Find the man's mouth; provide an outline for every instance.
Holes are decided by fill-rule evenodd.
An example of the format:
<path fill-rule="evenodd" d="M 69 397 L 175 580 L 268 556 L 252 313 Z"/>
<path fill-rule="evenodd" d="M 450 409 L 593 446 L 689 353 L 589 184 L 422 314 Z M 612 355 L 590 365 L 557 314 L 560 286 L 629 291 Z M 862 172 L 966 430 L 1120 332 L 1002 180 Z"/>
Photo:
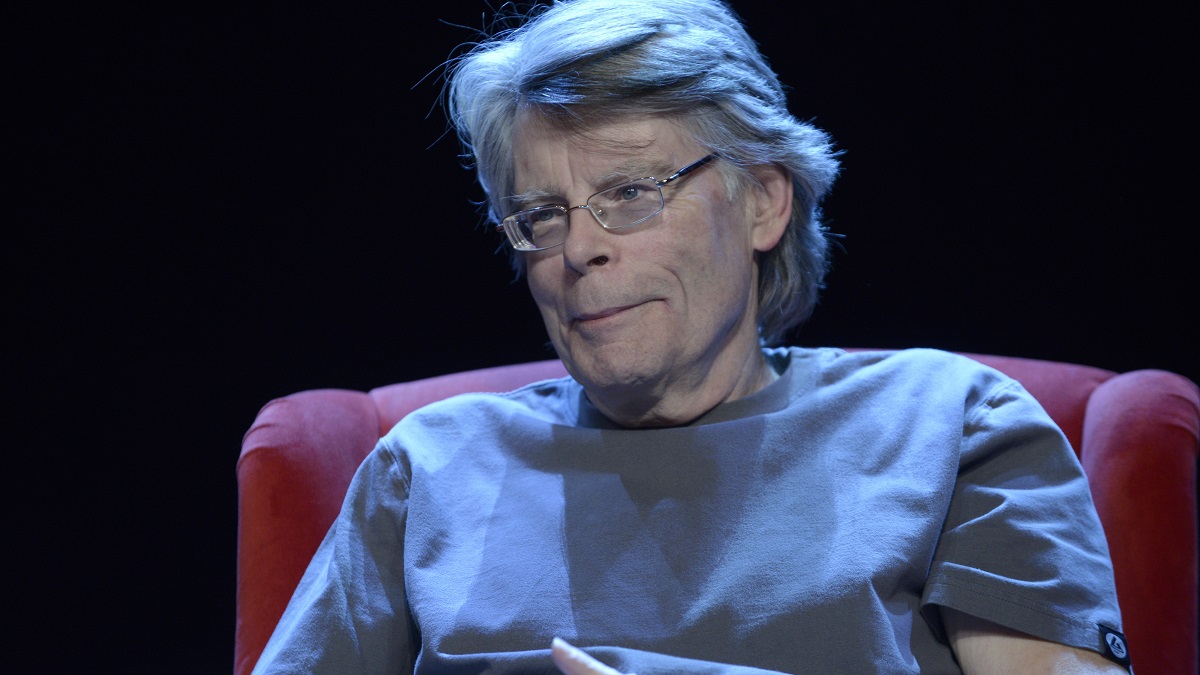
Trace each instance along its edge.
<path fill-rule="evenodd" d="M 630 304 L 610 307 L 593 312 L 588 312 L 577 314 L 573 316 L 573 322 L 588 322 L 597 321 L 611 317 L 644 304 L 642 301 Z"/>

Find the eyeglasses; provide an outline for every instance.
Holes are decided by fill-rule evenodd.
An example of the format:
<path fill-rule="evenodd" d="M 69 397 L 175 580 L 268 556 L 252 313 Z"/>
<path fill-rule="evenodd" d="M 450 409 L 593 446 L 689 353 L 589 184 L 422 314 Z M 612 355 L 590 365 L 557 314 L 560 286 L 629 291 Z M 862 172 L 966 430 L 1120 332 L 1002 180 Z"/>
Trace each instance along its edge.
<path fill-rule="evenodd" d="M 569 230 L 571 210 L 587 209 L 602 227 L 608 230 L 618 230 L 640 224 L 661 212 L 665 205 L 662 187 L 702 167 L 718 157 L 714 152 L 684 167 L 665 179 L 659 180 L 651 176 L 620 184 L 591 195 L 584 205 L 569 207 L 557 205 L 547 205 L 519 211 L 503 218 L 497 230 L 504 232 L 515 250 L 530 252 L 552 248 L 565 242 Z"/>

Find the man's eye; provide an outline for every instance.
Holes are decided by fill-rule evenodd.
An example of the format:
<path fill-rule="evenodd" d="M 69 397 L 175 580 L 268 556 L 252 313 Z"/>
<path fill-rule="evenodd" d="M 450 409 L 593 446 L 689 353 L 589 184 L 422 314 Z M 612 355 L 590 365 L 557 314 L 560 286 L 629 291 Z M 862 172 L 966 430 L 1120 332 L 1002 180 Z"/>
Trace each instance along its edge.
<path fill-rule="evenodd" d="M 546 209 L 533 213 L 530 218 L 535 222 L 547 222 L 554 219 L 558 212 L 554 209 Z"/>
<path fill-rule="evenodd" d="M 638 198 L 642 193 L 641 188 L 635 184 L 630 184 L 618 188 L 617 193 L 617 199 L 621 201 L 630 201 Z"/>

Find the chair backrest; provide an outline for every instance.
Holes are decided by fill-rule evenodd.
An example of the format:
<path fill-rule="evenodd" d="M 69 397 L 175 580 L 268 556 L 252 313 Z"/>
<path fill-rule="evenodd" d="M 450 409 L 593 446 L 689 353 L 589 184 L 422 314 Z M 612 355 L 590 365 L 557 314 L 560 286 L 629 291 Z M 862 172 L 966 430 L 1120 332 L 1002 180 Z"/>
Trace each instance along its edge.
<path fill-rule="evenodd" d="M 1197 518 L 1196 465 L 1200 435 L 1200 393 L 1194 383 L 1170 372 L 1146 370 L 1120 374 L 1087 366 L 1009 357 L 967 354 L 1019 380 L 1037 398 L 1064 431 L 1084 466 L 1112 553 L 1118 593 L 1135 667 L 1143 673 L 1197 673 Z M 507 391 L 538 380 L 565 375 L 560 361 L 542 361 L 459 373 L 382 387 L 371 391 L 319 390 L 301 392 L 267 403 L 245 436 L 237 468 L 239 499 L 237 610 L 235 673 L 250 672 L 317 547 L 338 512 L 354 471 L 384 433 L 411 411 L 437 400 L 465 392 Z"/>

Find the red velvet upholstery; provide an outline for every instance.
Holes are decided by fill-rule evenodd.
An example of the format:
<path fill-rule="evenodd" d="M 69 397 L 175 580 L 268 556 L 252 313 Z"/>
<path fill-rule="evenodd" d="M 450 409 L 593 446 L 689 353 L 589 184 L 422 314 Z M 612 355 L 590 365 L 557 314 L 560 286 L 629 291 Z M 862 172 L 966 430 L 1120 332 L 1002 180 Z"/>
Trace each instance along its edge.
<path fill-rule="evenodd" d="M 1194 383 L 1170 372 L 1146 370 L 1119 374 L 1086 366 L 997 356 L 969 355 L 1020 380 L 1066 432 L 1083 463 L 1112 551 L 1118 591 L 1135 666 L 1139 673 L 1197 673 L 1197 512 L 1196 465 L 1200 433 L 1200 393 Z M 245 436 L 237 470 L 239 493 L 238 574 L 235 673 L 250 672 L 312 555 L 336 515 L 354 471 L 379 438 L 406 414 L 428 403 L 467 391 L 504 391 L 566 373 L 557 360 L 465 372 L 383 387 L 367 393 L 342 390 L 306 391 L 267 403 Z"/>

